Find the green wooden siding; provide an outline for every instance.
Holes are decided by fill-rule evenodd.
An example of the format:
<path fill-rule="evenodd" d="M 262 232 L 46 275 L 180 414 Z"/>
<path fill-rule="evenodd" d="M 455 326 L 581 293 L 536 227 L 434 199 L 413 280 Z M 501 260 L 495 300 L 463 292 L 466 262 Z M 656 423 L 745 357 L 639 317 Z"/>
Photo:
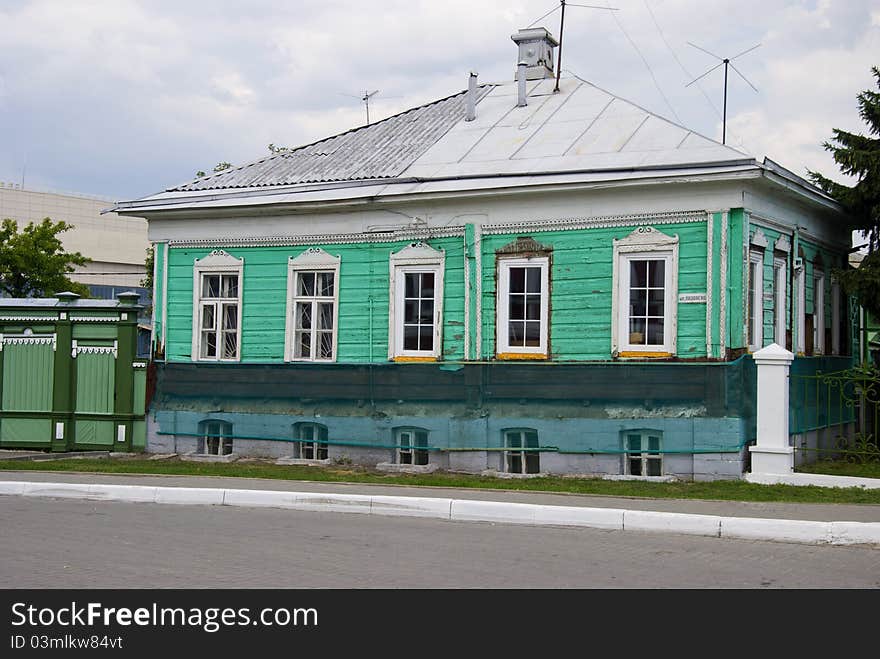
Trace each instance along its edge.
<path fill-rule="evenodd" d="M 388 360 L 389 255 L 408 245 L 410 240 L 391 243 L 369 243 L 319 246 L 325 251 L 340 258 L 338 338 L 338 361 L 351 363 Z M 241 362 L 283 362 L 284 351 L 288 258 L 297 256 L 308 247 L 257 247 L 224 250 L 236 258 L 244 258 L 242 293 L 243 302 L 241 348 Z M 191 360 L 193 285 L 193 260 L 206 256 L 211 250 L 175 248 L 169 251 L 168 316 L 166 359 L 172 360 Z M 464 359 L 463 241 L 460 237 L 428 240 L 432 248 L 445 250 L 443 341 L 443 358 L 448 359 Z"/>
<path fill-rule="evenodd" d="M 551 296 L 550 350 L 552 358 L 563 360 L 609 359 L 611 355 L 611 322 L 613 266 L 613 240 L 625 238 L 638 226 L 570 231 L 536 232 L 530 236 L 544 246 L 552 249 L 550 278 Z M 705 222 L 657 226 L 658 231 L 679 237 L 679 294 L 706 293 L 706 273 L 707 231 Z M 483 305 L 482 322 L 483 354 L 495 355 L 496 259 L 495 251 L 515 240 L 519 234 L 483 236 Z M 679 356 L 697 357 L 706 355 L 706 304 L 683 304 L 678 306 L 677 351 Z"/>
<path fill-rule="evenodd" d="M 106 352 L 95 353 L 81 352 L 75 360 L 76 376 L 76 399 L 75 412 L 80 413 L 113 413 L 114 409 L 115 375 L 115 359 L 112 353 Z"/>
<path fill-rule="evenodd" d="M 53 400 L 53 380 L 55 352 L 51 343 L 8 343 L 3 346 L 3 376 L 2 407 L 3 411 L 51 411 Z"/>

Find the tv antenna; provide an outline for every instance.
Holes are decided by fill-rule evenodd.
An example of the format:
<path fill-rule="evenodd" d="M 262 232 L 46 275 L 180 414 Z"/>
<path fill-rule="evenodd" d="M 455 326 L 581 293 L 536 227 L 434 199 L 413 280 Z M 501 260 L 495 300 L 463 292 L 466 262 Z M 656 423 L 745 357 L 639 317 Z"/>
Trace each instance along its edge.
<path fill-rule="evenodd" d="M 559 31 L 557 69 L 556 83 L 554 91 L 558 93 L 560 81 L 562 52 L 565 9 L 566 5 L 584 8 L 612 11 L 619 11 L 619 9 L 607 6 L 599 6 L 569 3 L 564 0 L 560 0 L 560 5 L 552 9 L 529 25 L 531 27 L 551 14 L 558 9 L 561 9 L 560 27 Z"/>
<path fill-rule="evenodd" d="M 369 106 L 370 99 L 374 96 L 379 93 L 379 90 L 375 90 L 371 92 L 365 90 L 363 96 L 358 96 L 350 94 L 342 94 L 353 98 L 357 98 L 363 102 L 365 106 L 366 116 L 366 126 L 370 125 Z"/>
<path fill-rule="evenodd" d="M 726 122 L 727 100 L 728 74 L 728 67 L 732 68 L 757 94 L 758 90 L 736 67 L 731 61 L 761 47 L 760 43 L 745 50 L 730 58 L 723 58 L 691 42 L 686 42 L 691 46 L 719 60 L 719 63 L 685 85 L 687 87 L 709 74 L 723 65 L 724 69 L 723 115 L 722 121 L 723 123 L 722 144 L 726 144 Z"/>

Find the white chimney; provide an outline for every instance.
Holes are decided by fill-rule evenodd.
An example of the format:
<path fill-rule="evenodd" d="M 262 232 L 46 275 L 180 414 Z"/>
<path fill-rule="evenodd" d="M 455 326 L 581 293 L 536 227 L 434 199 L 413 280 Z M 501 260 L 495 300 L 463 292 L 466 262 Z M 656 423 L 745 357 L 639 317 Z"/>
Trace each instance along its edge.
<path fill-rule="evenodd" d="M 476 72 L 470 72 L 467 95 L 466 106 L 466 121 L 473 121 L 476 116 L 476 108 L 477 74 Z"/>
<path fill-rule="evenodd" d="M 527 66 L 526 79 L 531 80 L 555 77 L 554 50 L 558 45 L 558 41 L 543 27 L 520 29 L 517 34 L 512 35 L 511 39 L 518 45 L 519 50 L 517 62 L 525 62 Z"/>
<path fill-rule="evenodd" d="M 527 105 L 526 90 L 527 67 L 528 67 L 527 63 L 522 61 L 518 64 L 516 77 L 517 83 L 517 107 L 523 107 Z"/>

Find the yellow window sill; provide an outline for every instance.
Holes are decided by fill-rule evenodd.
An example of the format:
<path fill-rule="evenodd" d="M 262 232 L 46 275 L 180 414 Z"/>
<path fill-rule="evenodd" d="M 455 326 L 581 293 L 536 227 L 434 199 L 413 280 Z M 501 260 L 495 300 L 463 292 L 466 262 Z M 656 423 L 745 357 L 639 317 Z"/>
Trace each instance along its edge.
<path fill-rule="evenodd" d="M 439 360 L 435 357 L 427 357 L 405 356 L 398 356 L 394 357 L 392 361 L 396 363 L 418 363 L 435 362 Z"/>
<path fill-rule="evenodd" d="M 547 355 L 542 353 L 500 353 L 495 357 L 500 360 L 547 360 Z"/>
<path fill-rule="evenodd" d="M 625 351 L 618 354 L 622 358 L 668 358 L 673 356 L 673 354 L 668 352 L 659 352 Z"/>

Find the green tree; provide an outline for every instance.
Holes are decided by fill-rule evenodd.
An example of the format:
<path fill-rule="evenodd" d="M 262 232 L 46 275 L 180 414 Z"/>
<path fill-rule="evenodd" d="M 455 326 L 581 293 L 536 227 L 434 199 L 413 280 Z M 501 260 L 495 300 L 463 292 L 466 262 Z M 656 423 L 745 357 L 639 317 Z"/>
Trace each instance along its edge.
<path fill-rule="evenodd" d="M 840 203 L 850 218 L 850 229 L 860 231 L 868 240 L 868 253 L 858 269 L 850 269 L 837 272 L 844 290 L 857 298 L 860 304 L 875 315 L 880 314 L 880 91 L 865 90 L 857 95 L 860 118 L 867 124 L 869 135 L 851 133 L 835 128 L 832 132 L 832 139 L 823 143 L 823 147 L 832 154 L 842 173 L 855 178 L 855 185 L 848 186 L 835 182 L 820 173 L 809 171 L 811 181 Z M 880 69 L 874 66 L 872 72 L 880 90 Z"/>
<path fill-rule="evenodd" d="M 48 297 L 63 291 L 71 291 L 87 297 L 89 293 L 85 285 L 71 281 L 67 276 L 75 270 L 74 266 L 86 265 L 90 260 L 78 252 L 66 252 L 57 235 L 74 227 L 63 221 L 54 222 L 48 217 L 37 224 L 31 222 L 20 230 L 18 224 L 13 219 L 4 219 L 0 228 L 0 292 L 7 297 Z"/>

